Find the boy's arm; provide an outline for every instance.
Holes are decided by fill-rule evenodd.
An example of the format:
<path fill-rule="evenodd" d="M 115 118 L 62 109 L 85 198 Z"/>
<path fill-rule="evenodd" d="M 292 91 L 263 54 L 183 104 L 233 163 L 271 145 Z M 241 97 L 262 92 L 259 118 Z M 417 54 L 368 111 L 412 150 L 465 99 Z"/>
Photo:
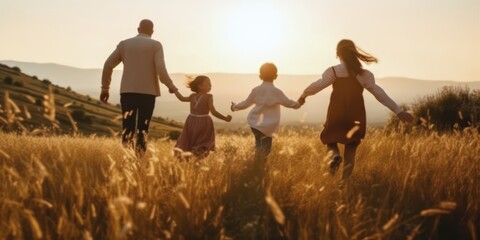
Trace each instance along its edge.
<path fill-rule="evenodd" d="M 301 104 L 297 101 L 292 100 L 287 97 L 284 93 L 280 91 L 279 98 L 279 104 L 288 108 L 292 108 L 297 109 L 301 107 Z"/>
<path fill-rule="evenodd" d="M 245 109 L 249 107 L 255 103 L 255 95 L 253 89 L 247 98 L 247 99 L 237 104 L 235 104 L 232 102 L 231 110 L 234 111 L 241 110 Z"/>

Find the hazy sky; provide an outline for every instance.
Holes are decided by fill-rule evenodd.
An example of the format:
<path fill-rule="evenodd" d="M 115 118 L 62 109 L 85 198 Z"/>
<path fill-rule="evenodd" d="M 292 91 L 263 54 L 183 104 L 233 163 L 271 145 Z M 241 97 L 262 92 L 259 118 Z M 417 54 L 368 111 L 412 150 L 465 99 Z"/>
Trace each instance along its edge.
<path fill-rule="evenodd" d="M 196 73 L 219 72 L 232 72 L 236 73 L 255 72 L 263 62 L 270 61 L 278 66 L 280 74 L 321 74 L 326 67 L 337 63 L 335 48 L 338 41 L 343 38 L 353 39 L 361 48 L 379 58 L 379 64 L 368 66 L 378 77 L 397 76 L 434 80 L 480 81 L 480 0 L 280 0 L 139 0 L 135 1 L 119 0 L 86 0 L 82 1 L 64 0 L 2 0 L 0 14 L 0 60 L 12 60 L 38 62 L 50 62 L 84 68 L 101 68 L 105 60 L 119 41 L 135 35 L 138 22 L 145 17 L 156 23 L 153 37 L 163 43 L 168 72 Z"/>

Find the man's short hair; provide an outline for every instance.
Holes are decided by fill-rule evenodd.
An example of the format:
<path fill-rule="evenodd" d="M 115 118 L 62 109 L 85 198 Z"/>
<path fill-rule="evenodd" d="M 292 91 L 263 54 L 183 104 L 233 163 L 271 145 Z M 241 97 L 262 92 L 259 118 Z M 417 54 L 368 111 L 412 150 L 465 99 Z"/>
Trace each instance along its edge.
<path fill-rule="evenodd" d="M 140 21 L 139 25 L 138 30 L 143 33 L 153 33 L 153 28 L 154 26 L 152 21 L 148 19 L 144 19 Z"/>

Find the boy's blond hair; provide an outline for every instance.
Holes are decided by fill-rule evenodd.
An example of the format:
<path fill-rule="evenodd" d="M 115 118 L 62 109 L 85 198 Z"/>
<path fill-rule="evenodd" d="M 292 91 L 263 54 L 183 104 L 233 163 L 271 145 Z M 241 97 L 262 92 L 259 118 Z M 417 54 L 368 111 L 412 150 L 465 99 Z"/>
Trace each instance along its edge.
<path fill-rule="evenodd" d="M 277 78 L 277 67 L 272 63 L 265 63 L 261 66 L 260 71 L 260 78 L 263 80 L 271 81 Z"/>

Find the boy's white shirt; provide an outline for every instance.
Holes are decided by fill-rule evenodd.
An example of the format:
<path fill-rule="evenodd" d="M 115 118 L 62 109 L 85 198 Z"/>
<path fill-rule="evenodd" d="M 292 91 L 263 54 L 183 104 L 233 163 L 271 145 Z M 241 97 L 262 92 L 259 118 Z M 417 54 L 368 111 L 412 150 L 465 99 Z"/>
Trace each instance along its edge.
<path fill-rule="evenodd" d="M 245 109 L 255 104 L 248 115 L 247 119 L 249 126 L 258 130 L 269 137 L 278 132 L 280 120 L 280 105 L 290 108 L 298 109 L 301 105 L 296 101 L 290 99 L 279 89 L 274 86 L 272 82 L 264 82 L 253 89 L 247 99 L 233 106 L 233 110 L 240 110 Z"/>

